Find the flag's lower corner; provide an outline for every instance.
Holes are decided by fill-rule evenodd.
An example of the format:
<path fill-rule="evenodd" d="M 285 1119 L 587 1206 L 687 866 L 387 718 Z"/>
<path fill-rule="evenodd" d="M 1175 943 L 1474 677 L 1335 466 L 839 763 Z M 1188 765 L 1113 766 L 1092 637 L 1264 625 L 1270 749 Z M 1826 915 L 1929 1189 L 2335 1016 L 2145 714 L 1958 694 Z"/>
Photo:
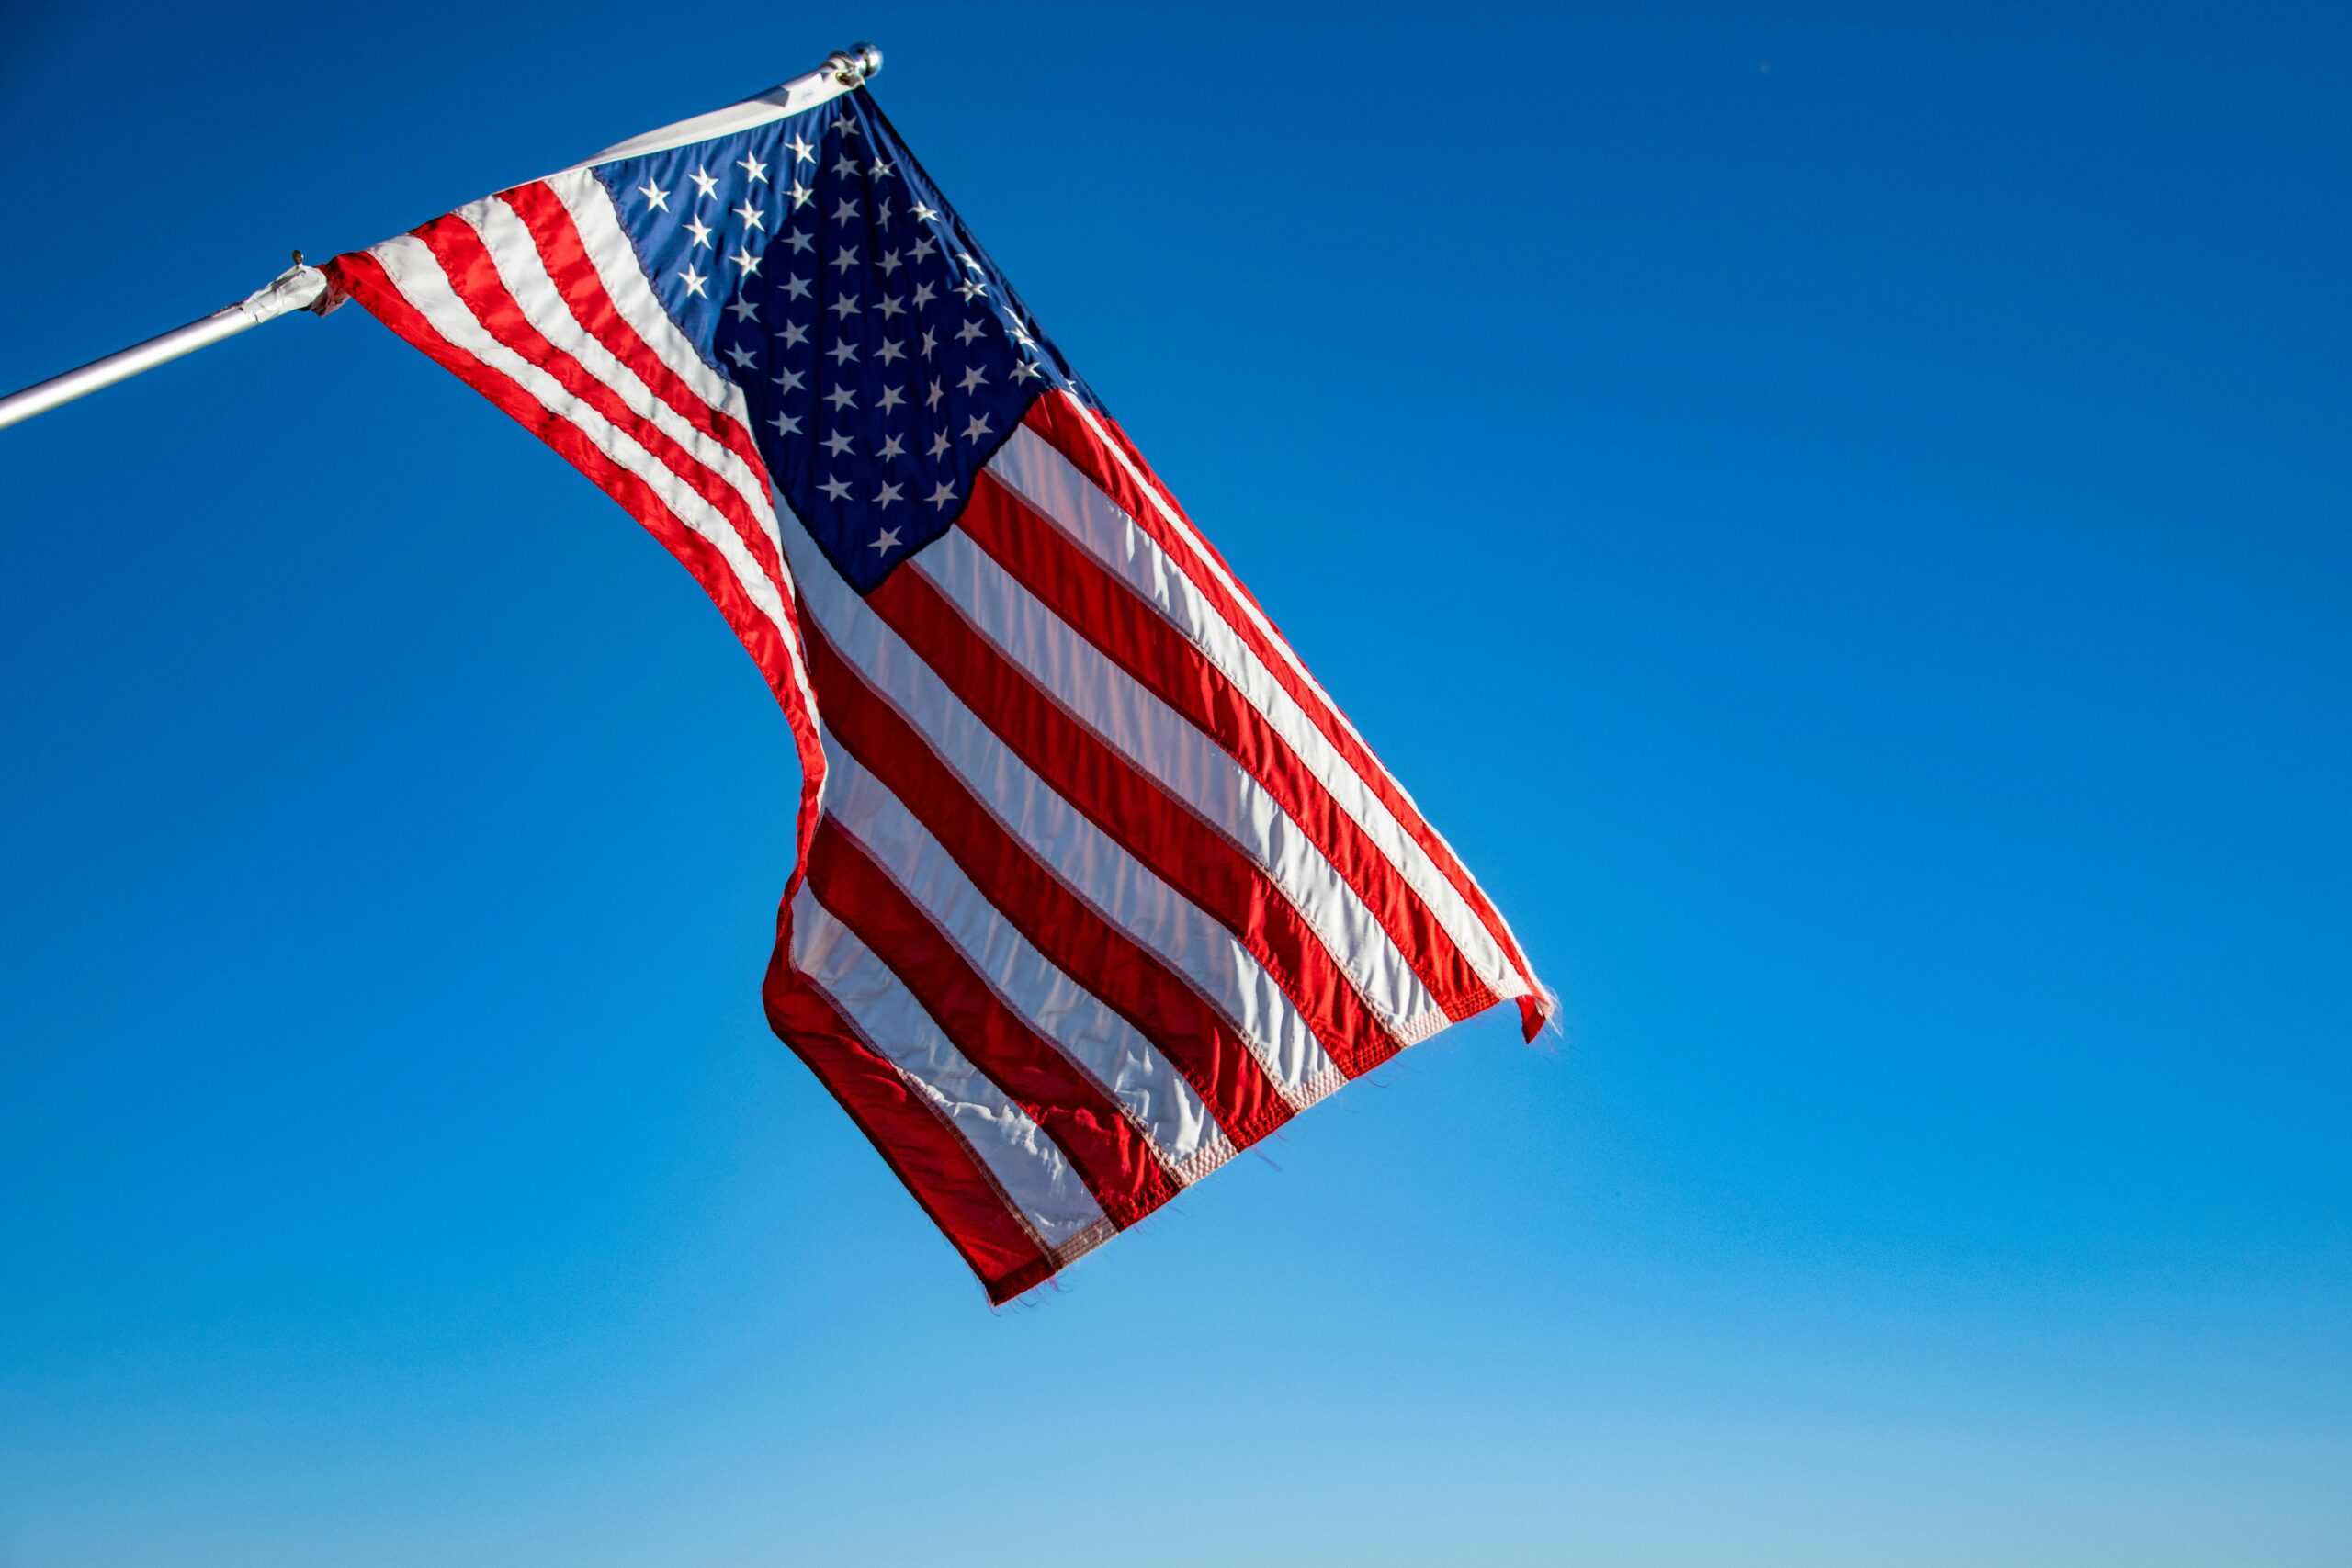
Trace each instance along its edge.
<path fill-rule="evenodd" d="M 998 1277 L 979 1276 L 991 1307 L 1002 1306 L 1032 1290 L 1057 1280 L 1060 1272 L 1119 1234 L 1119 1227 L 1106 1218 L 1090 1225 L 1048 1252 Z"/>
<path fill-rule="evenodd" d="M 1557 1021 L 1559 1003 L 1556 994 L 1539 985 L 1534 990 L 1516 998 L 1521 1015 L 1523 1041 L 1532 1045 L 1548 1025 L 1554 1033 L 1566 1037 Z"/>

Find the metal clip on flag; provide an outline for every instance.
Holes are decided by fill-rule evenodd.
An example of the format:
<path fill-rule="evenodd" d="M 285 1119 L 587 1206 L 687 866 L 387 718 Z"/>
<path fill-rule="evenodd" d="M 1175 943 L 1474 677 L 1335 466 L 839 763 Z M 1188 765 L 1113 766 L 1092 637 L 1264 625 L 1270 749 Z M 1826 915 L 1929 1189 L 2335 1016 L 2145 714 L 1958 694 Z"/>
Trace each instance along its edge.
<path fill-rule="evenodd" d="M 763 995 L 772 1024 L 847 1111 L 999 1302 L 1035 1285 L 1325 1096 L 1456 1019 L 1514 999 L 1530 1037 L 1554 1009 L 1499 914 L 1060 354 L 863 88 L 880 56 L 862 47 L 767 95 L 629 141 L 578 166 L 502 192 L 323 267 L 330 301 L 349 298 L 533 431 L 650 530 L 704 585 L 766 678 L 796 736 L 803 777 L 797 845 Z"/>

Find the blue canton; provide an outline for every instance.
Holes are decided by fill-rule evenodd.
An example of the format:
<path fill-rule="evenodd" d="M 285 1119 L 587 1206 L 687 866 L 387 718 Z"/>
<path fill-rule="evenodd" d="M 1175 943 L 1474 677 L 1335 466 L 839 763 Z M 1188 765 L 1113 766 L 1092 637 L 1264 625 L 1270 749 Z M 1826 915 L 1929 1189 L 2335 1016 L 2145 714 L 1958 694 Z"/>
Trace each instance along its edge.
<path fill-rule="evenodd" d="M 1041 391 L 1057 388 L 1093 401 L 863 91 L 729 137 L 598 166 L 663 305 L 705 359 L 744 391 L 754 434 L 778 492 L 834 567 L 861 593 L 872 592 L 899 563 L 948 531 L 970 496 L 975 478 Z"/>

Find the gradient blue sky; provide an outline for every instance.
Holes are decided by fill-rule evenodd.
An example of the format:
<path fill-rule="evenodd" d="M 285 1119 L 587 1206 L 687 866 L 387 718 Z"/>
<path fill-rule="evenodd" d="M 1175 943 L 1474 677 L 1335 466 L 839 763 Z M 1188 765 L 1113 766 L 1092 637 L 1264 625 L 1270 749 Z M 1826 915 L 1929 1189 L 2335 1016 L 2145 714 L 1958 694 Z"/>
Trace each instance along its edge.
<path fill-rule="evenodd" d="M 2352 1560 L 2352 153 L 2342 6 L 1231 7 L 649 5 L 81 7 L 28 0 L 0 19 L 0 383 L 30 381 L 239 297 L 300 247 L 323 256 L 800 71 L 856 37 L 888 51 L 878 96 L 1038 312 L 1501 903 L 1566 1003 L 1566 1040 L 1528 1050 L 1497 1013 L 1405 1055 L 1024 1304 L 999 1313 L 761 1017 L 757 996 L 797 791 L 786 728 L 718 616 L 652 543 L 548 451 L 358 312 L 283 322 L 0 437 L 0 1562 L 9 1568 L 633 1564 L 2341 1564 Z"/>

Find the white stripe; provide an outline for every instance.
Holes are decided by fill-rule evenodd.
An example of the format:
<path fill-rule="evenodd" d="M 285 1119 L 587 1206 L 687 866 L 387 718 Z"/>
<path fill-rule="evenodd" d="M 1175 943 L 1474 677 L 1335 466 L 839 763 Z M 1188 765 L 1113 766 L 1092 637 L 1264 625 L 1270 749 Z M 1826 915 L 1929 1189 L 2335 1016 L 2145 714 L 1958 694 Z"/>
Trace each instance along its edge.
<path fill-rule="evenodd" d="M 454 292 L 437 260 L 422 240 L 404 235 L 370 249 L 401 295 L 448 343 L 512 380 L 555 416 L 576 427 L 605 457 L 644 481 L 673 515 L 718 551 L 747 596 L 798 655 L 790 618 L 775 582 L 752 557 L 730 524 L 672 470 L 546 372 L 499 343 Z"/>
<path fill-rule="evenodd" d="M 896 1066 L 963 1137 L 1047 1250 L 1057 1254 L 1107 1226 L 1106 1217 L 1063 1151 L 1027 1114 L 965 1058 L 888 966 L 820 902 L 805 883 L 793 898 L 792 963 L 856 1031 L 867 1045 Z"/>
<path fill-rule="evenodd" d="M 1196 585 L 1182 571 L 1152 536 L 1057 451 L 1025 427 L 1018 428 L 989 464 L 988 470 L 1156 610 L 1232 683 L 1355 822 L 1430 911 L 1477 975 L 1500 997 L 1517 996 L 1528 989 L 1511 960 L 1460 892 Z"/>
<path fill-rule="evenodd" d="M 952 531 L 911 559 L 910 566 L 936 586 L 989 641 L 1032 675 L 1072 716 L 1156 780 L 1266 874 L 1296 909 L 1391 1034 L 1417 1040 L 1444 1024 L 1444 1013 L 1370 908 L 1264 787 L 1215 741 L 1103 654 L 960 531 Z"/>
<path fill-rule="evenodd" d="M 651 288 L 605 184 L 590 172 L 576 170 L 552 175 L 544 182 L 570 214 L 588 258 L 620 314 L 662 361 L 711 407 L 732 419 L 750 434 L 748 405 L 741 389 L 714 368 L 676 324 Z"/>
<path fill-rule="evenodd" d="M 1301 1109 L 1344 1080 L 1283 989 L 1229 931 L 1159 879 L 1029 769 L 832 570 L 804 529 L 787 530 L 787 551 L 804 588 L 803 603 L 838 650 L 926 739 L 940 758 L 1031 852 L 1103 916 L 1186 978 L 1229 1022 L 1289 1101 Z"/>
<path fill-rule="evenodd" d="M 1011 920 L 995 908 L 922 823 L 888 788 L 828 736 L 829 768 L 825 804 L 828 818 L 860 845 L 971 964 L 1003 1001 L 1124 1108 L 1167 1167 L 1187 1185 L 1221 1164 L 1235 1152 L 1195 1090 L 1144 1036 L 1035 949 Z"/>
<path fill-rule="evenodd" d="M 608 388 L 634 412 L 677 444 L 691 460 L 714 472 L 740 499 L 781 557 L 781 540 L 765 473 L 756 471 L 735 451 L 683 416 L 654 392 L 638 374 L 583 327 L 548 271 L 545 259 L 525 223 L 505 201 L 495 197 L 455 214 L 476 229 L 503 281 L 532 327 L 595 379 Z"/>

